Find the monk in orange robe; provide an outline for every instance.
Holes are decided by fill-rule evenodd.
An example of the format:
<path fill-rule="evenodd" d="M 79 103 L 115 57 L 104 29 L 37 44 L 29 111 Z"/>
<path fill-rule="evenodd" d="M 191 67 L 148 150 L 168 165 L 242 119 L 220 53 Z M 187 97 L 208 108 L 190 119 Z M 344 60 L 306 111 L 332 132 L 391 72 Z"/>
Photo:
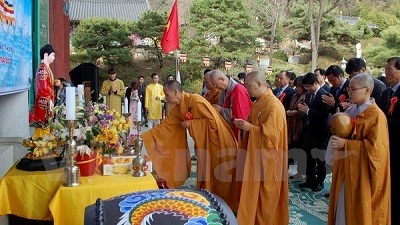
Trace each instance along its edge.
<path fill-rule="evenodd" d="M 204 96 L 207 101 L 210 102 L 211 105 L 218 104 L 219 99 L 221 94 L 221 91 L 212 84 L 210 78 L 212 71 L 210 71 L 205 74 L 204 73 L 203 79 L 205 86 L 207 89 L 208 90 Z"/>
<path fill-rule="evenodd" d="M 197 188 L 206 189 L 225 200 L 232 210 L 236 211 L 238 206 L 239 184 L 236 180 L 236 165 L 237 143 L 229 126 L 217 111 L 202 96 L 195 94 L 184 93 L 179 82 L 173 80 L 167 82 L 164 86 L 165 99 L 169 102 L 176 104 L 168 116 L 152 129 L 142 134 L 143 141 L 147 151 L 152 161 L 158 176 L 166 180 L 168 187 L 173 188 L 178 188 L 186 181 L 190 173 L 191 163 L 187 140 L 187 129 L 190 135 L 194 140 L 197 151 Z"/>
<path fill-rule="evenodd" d="M 235 119 L 234 124 L 239 128 L 243 130 L 243 137 L 240 147 L 247 150 L 238 214 L 238 224 L 265 225 L 286 225 L 289 223 L 288 202 L 288 152 L 287 129 L 285 110 L 282 104 L 275 96 L 267 85 L 264 72 L 260 71 L 252 71 L 245 77 L 245 85 L 251 97 L 257 98 L 252 107 L 247 120 Z"/>
<path fill-rule="evenodd" d="M 332 136 L 330 145 L 336 150 L 330 151 L 327 149 L 327 158 L 332 158 L 328 156 L 333 151 L 333 172 L 329 204 L 328 225 L 342 224 L 387 225 L 391 225 L 390 178 L 389 146 L 387 120 L 384 114 L 375 103 L 375 100 L 370 98 L 374 85 L 373 79 L 369 74 L 365 73 L 354 76 L 351 80 L 348 91 L 351 102 L 356 104 L 346 110 L 350 117 L 355 118 L 354 129 L 349 139 L 341 138 L 337 136 Z"/>

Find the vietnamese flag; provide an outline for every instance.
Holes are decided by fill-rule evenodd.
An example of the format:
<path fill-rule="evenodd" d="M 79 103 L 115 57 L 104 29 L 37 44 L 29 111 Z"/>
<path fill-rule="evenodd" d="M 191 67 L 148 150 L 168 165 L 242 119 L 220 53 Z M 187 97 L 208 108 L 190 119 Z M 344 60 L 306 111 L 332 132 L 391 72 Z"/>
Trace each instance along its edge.
<path fill-rule="evenodd" d="M 172 9 L 165 27 L 163 36 L 161 42 L 161 46 L 164 53 L 168 53 L 174 50 L 175 50 L 179 49 L 180 45 L 179 28 L 178 15 L 177 0 L 175 0 L 175 2 Z"/>

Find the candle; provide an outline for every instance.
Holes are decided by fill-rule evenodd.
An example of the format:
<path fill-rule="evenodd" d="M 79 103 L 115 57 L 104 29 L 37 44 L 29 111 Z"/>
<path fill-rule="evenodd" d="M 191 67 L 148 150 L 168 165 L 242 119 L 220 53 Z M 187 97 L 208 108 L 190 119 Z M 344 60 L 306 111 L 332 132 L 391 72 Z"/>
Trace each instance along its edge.
<path fill-rule="evenodd" d="M 137 103 L 137 114 L 136 112 L 137 116 L 137 121 L 141 121 L 142 117 L 141 112 L 142 114 L 142 104 L 140 100 L 140 98 Z"/>
<path fill-rule="evenodd" d="M 76 119 L 75 110 L 76 106 L 75 97 L 75 88 L 73 87 L 66 87 L 66 119 L 69 120 L 74 120 Z"/>
<path fill-rule="evenodd" d="M 78 99 L 78 104 L 81 106 L 83 106 L 83 99 L 84 85 L 80 84 L 80 86 L 79 84 L 77 89 Z"/>
<path fill-rule="evenodd" d="M 123 111 L 124 113 L 128 113 L 128 98 L 125 97 L 124 100 L 124 104 Z"/>

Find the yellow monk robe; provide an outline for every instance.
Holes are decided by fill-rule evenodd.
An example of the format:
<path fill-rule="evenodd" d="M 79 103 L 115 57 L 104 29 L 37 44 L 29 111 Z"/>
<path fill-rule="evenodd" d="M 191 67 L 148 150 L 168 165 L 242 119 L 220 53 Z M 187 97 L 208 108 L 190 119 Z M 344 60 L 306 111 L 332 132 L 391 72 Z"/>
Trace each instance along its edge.
<path fill-rule="evenodd" d="M 186 129 L 182 127 L 181 123 L 187 119 L 185 115 L 188 111 L 193 115 L 193 119 L 190 123 L 189 133 L 194 140 L 197 151 L 197 188 L 206 189 L 224 199 L 233 210 L 237 210 L 238 204 L 238 192 L 239 184 L 236 180 L 236 165 L 237 143 L 229 126 L 221 116 L 204 98 L 196 94 L 189 94 L 182 91 L 182 98 L 180 104 L 175 106 L 171 111 L 168 116 L 152 129 L 142 134 L 144 144 L 159 177 L 164 178 L 170 188 L 178 188 L 186 181 L 190 173 L 191 163 L 187 140 L 187 134 Z"/>
<path fill-rule="evenodd" d="M 391 216 L 390 197 L 389 141 L 388 136 L 387 120 L 385 116 L 375 103 L 373 103 L 365 109 L 365 111 L 356 117 L 355 129 L 352 135 L 352 139 L 348 139 L 343 151 L 335 150 L 335 160 L 333 164 L 332 181 L 330 195 L 328 221 L 328 225 L 334 225 L 336 218 L 336 210 L 338 203 L 339 195 L 343 180 L 345 184 L 344 194 L 345 201 L 346 224 L 350 225 L 354 224 L 371 225 L 389 225 Z"/>
<path fill-rule="evenodd" d="M 219 99 L 221 94 L 221 91 L 219 89 L 215 88 L 216 89 L 210 90 L 204 95 L 205 99 L 213 105 L 214 104 L 218 104 Z"/>
<path fill-rule="evenodd" d="M 286 225 L 289 223 L 288 202 L 288 176 L 287 172 L 288 168 L 288 153 L 287 130 L 285 110 L 279 99 L 275 97 L 269 88 L 258 100 L 254 102 L 247 121 L 253 125 L 249 131 L 244 131 L 242 140 L 240 146 L 247 150 L 238 215 L 238 222 L 240 225 L 244 224 L 259 225 Z"/>
<path fill-rule="evenodd" d="M 110 109 L 114 109 L 117 112 L 121 114 L 122 112 L 122 99 L 125 95 L 125 87 L 123 81 L 119 79 L 116 79 L 112 81 L 108 79 L 103 82 L 100 93 L 101 95 L 106 96 L 106 104 Z M 109 91 L 113 85 L 115 85 L 117 92 L 116 94 L 114 93 L 109 94 Z"/>
<path fill-rule="evenodd" d="M 147 119 L 150 120 L 158 120 L 162 119 L 162 104 L 161 100 L 163 100 L 165 96 L 163 90 L 163 86 L 160 84 L 150 83 L 152 84 L 147 85 L 146 89 L 145 108 L 147 108 L 149 113 Z M 156 97 L 160 98 L 157 101 Z"/>

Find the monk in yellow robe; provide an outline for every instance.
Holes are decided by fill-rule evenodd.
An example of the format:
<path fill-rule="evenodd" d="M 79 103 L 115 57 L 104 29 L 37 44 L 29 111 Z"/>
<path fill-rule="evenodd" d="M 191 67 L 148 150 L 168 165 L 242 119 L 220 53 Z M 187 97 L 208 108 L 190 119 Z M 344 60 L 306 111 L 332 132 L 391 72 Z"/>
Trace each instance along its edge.
<path fill-rule="evenodd" d="M 288 204 L 288 152 L 287 129 L 285 110 L 282 104 L 275 96 L 267 85 L 264 72 L 260 71 L 252 71 L 245 77 L 245 85 L 251 97 L 257 98 L 252 107 L 247 120 L 239 119 L 235 119 L 234 123 L 238 128 L 243 130 L 243 138 L 240 144 L 241 149 L 247 149 L 239 208 L 238 213 L 238 222 L 240 225 L 244 224 L 259 225 L 288 225 L 289 221 Z"/>
<path fill-rule="evenodd" d="M 366 73 L 354 76 L 351 80 L 348 89 L 350 101 L 355 104 L 345 111 L 355 120 L 354 129 L 349 139 L 341 138 L 337 136 L 332 136 L 330 143 L 334 150 L 330 151 L 329 144 L 327 151 L 327 158 L 333 158 L 333 173 L 329 204 L 328 225 L 343 224 L 351 225 L 355 224 L 370 225 L 391 225 L 390 180 L 389 145 L 387 121 L 384 114 L 375 103 L 375 100 L 370 98 L 374 85 L 373 77 Z M 329 157 L 328 154 L 333 154 L 333 157 Z"/>
<path fill-rule="evenodd" d="M 115 69 L 111 68 L 108 71 L 109 79 L 104 81 L 102 85 L 100 93 L 102 96 L 106 96 L 106 105 L 110 108 L 108 109 L 113 109 L 120 114 L 122 113 L 122 99 L 125 95 L 125 86 L 122 80 L 116 78 L 116 73 Z"/>
<path fill-rule="evenodd" d="M 212 106 L 212 105 L 199 95 L 186 93 L 182 91 L 181 84 L 174 80 L 167 82 L 164 86 L 165 97 L 167 101 L 176 104 L 168 116 L 152 129 L 142 134 L 144 144 L 159 177 L 165 179 L 169 188 L 178 188 L 186 181 L 190 173 L 191 163 L 187 140 L 187 129 L 190 135 L 194 140 L 197 151 L 197 188 L 206 189 L 225 200 L 232 210 L 237 211 L 239 199 L 238 188 L 239 184 L 236 180 L 236 165 L 237 143 L 229 126 L 221 116 Z"/>
<path fill-rule="evenodd" d="M 145 101 L 145 108 L 148 115 L 147 116 L 149 128 L 152 128 L 154 125 L 159 123 L 162 118 L 163 109 L 162 108 L 162 100 L 164 100 L 164 97 L 163 86 L 158 83 L 159 81 L 159 76 L 157 73 L 153 73 L 151 76 L 153 83 L 147 85 L 145 95 L 146 96 Z"/>
<path fill-rule="evenodd" d="M 208 91 L 205 93 L 204 97 L 211 105 L 218 104 L 221 93 L 221 91 L 212 84 L 210 78 L 212 71 L 210 71 L 205 74 L 204 74 L 203 78 L 204 84 Z"/>

